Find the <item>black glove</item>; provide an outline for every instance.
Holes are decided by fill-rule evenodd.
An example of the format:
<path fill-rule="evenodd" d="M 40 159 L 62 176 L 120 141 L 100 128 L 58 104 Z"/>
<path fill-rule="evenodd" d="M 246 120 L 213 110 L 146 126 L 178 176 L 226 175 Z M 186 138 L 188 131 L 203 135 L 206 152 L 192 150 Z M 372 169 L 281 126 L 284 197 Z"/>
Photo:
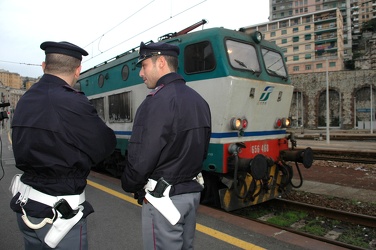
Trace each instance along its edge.
<path fill-rule="evenodd" d="M 141 205 L 143 204 L 143 202 L 145 195 L 146 194 L 144 189 L 142 189 L 134 193 L 134 198 L 137 199 L 138 204 Z"/>

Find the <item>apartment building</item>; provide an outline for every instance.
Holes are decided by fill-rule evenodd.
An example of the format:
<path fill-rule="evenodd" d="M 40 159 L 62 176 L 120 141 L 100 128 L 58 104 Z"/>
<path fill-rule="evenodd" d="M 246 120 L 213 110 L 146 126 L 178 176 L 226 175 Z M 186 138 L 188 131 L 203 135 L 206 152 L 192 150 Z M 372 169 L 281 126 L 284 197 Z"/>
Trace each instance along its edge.
<path fill-rule="evenodd" d="M 20 75 L 17 73 L 13 73 L 0 69 L 0 86 L 4 86 L 16 89 L 20 89 L 22 84 L 22 80 Z"/>
<path fill-rule="evenodd" d="M 376 17 L 376 0 L 269 0 L 269 4 L 270 20 L 272 21 L 289 17 L 311 13 L 323 10 L 326 10 L 334 8 L 339 8 L 343 17 L 343 27 L 344 49 L 344 56 L 345 60 L 352 60 L 353 49 L 357 49 L 361 36 L 361 30 L 362 24 Z"/>
<path fill-rule="evenodd" d="M 332 9 L 326 10 L 295 16 L 252 26 L 244 27 L 246 33 L 251 33 L 257 30 L 263 34 L 265 39 L 276 44 L 284 50 L 285 60 L 288 67 L 289 74 L 307 73 L 344 70 L 344 56 L 345 52 L 343 34 L 343 18 L 341 12 L 337 7 Z"/>

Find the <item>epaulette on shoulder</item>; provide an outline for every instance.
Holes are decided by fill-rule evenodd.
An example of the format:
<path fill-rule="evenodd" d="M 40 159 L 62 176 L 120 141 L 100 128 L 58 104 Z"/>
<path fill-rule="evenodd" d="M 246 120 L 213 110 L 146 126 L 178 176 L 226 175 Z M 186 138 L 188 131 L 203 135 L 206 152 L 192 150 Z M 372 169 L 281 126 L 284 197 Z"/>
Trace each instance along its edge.
<path fill-rule="evenodd" d="M 149 93 L 148 96 L 153 96 L 160 90 L 165 86 L 162 84 L 158 86 Z"/>

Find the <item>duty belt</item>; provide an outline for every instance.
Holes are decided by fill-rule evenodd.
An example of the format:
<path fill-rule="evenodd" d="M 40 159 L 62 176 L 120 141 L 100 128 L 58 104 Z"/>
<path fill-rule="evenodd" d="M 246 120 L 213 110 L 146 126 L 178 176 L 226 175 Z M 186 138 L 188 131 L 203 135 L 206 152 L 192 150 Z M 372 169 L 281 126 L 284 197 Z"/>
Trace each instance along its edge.
<path fill-rule="evenodd" d="M 45 243 L 52 248 L 55 248 L 76 223 L 83 217 L 83 212 L 84 207 L 80 204 L 85 201 L 85 192 L 83 192 L 79 195 L 54 196 L 43 193 L 24 183 L 20 180 L 22 175 L 20 174 L 14 176 L 10 188 L 10 190 L 14 197 L 17 193 L 21 193 L 17 201 L 20 205 L 23 213 L 22 218 L 25 224 L 30 228 L 36 230 L 41 228 L 48 224 L 52 224 L 44 239 Z M 33 224 L 28 218 L 23 206 L 27 203 L 28 199 L 36 201 L 52 207 L 53 218 L 45 218 L 38 224 Z M 59 210 L 56 206 L 56 212 L 54 206 L 61 198 L 68 202 L 69 206 L 73 207 L 77 211 L 73 217 L 67 218 L 63 217 L 59 212 Z"/>
<path fill-rule="evenodd" d="M 23 183 L 20 179 L 22 174 L 14 175 L 11 186 L 11 191 L 14 197 L 19 191 L 20 195 L 17 201 L 22 204 L 26 204 L 29 199 L 42 203 L 49 206 L 53 207 L 55 203 L 61 199 L 65 199 L 69 203 L 71 207 L 75 208 L 76 207 L 85 201 L 85 191 L 78 195 L 53 196 L 41 192 L 28 185 Z"/>

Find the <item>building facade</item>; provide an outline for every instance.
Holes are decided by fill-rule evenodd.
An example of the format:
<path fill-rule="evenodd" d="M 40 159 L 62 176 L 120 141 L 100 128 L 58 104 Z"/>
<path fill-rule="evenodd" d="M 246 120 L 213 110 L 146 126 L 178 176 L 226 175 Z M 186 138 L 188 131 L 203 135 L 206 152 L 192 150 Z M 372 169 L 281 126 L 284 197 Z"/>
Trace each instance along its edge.
<path fill-rule="evenodd" d="M 337 8 L 291 17 L 252 26 L 244 27 L 245 33 L 251 33 L 257 30 L 263 34 L 265 39 L 270 41 L 281 47 L 284 52 L 285 57 L 285 61 L 288 67 L 289 74 L 307 73 L 331 71 L 338 71 L 344 69 L 344 58 L 345 51 L 343 33 L 343 16 L 338 8 Z"/>
<path fill-rule="evenodd" d="M 3 86 L 12 88 L 16 89 L 20 89 L 22 86 L 22 80 L 20 75 L 19 74 L 10 72 L 0 69 L 0 85 Z"/>

